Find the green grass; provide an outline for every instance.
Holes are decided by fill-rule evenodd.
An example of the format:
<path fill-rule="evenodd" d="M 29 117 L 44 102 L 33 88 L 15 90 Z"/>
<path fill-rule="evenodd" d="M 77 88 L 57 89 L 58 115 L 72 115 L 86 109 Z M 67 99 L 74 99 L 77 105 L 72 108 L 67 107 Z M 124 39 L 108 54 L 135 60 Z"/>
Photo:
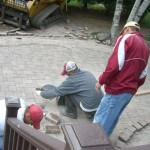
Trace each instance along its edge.
<path fill-rule="evenodd" d="M 77 1 L 78 0 L 71 0 L 68 4 L 68 6 L 77 7 L 82 7 L 84 5 L 82 3 Z"/>
<path fill-rule="evenodd" d="M 100 31 L 96 31 L 98 32 L 92 32 L 91 35 L 94 36 L 98 36 L 96 35 L 102 32 Z"/>
<path fill-rule="evenodd" d="M 90 11 L 91 10 L 99 12 L 103 12 L 101 13 L 105 12 L 105 8 L 103 4 L 88 4 L 88 10 Z M 78 1 L 79 0 L 71 0 L 68 4 L 68 6 L 82 9 L 83 7 L 83 3 Z"/>
<path fill-rule="evenodd" d="M 142 27 L 149 28 L 150 28 L 150 11 L 144 18 L 142 21 L 142 25 L 141 23 Z"/>
<path fill-rule="evenodd" d="M 145 40 L 150 41 L 150 36 L 145 36 L 144 38 Z"/>

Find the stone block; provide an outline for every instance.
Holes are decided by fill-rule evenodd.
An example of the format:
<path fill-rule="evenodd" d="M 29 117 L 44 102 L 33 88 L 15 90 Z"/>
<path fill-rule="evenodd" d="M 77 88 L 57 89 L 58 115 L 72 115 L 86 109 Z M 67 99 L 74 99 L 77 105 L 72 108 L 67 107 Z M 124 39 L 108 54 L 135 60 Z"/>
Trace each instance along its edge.
<path fill-rule="evenodd" d="M 7 36 L 7 33 L 0 33 L 0 36 Z"/>
<path fill-rule="evenodd" d="M 7 33 L 7 35 L 12 36 L 18 35 L 15 33 L 17 32 L 9 32 L 11 33 Z"/>
<path fill-rule="evenodd" d="M 134 126 L 130 125 L 126 128 L 129 130 L 133 133 L 137 131 L 135 130 L 137 130 Z"/>
<path fill-rule="evenodd" d="M 143 128 L 142 125 L 141 125 L 137 122 L 136 122 L 133 124 L 131 125 L 136 128 L 137 131 L 141 130 Z"/>
<path fill-rule="evenodd" d="M 150 118 L 145 118 L 146 119 L 144 119 L 146 123 L 147 121 L 148 126 L 150 123 Z"/>
<path fill-rule="evenodd" d="M 141 120 L 137 122 L 143 127 L 143 128 L 149 124 L 145 121 L 143 120 Z"/>
<path fill-rule="evenodd" d="M 118 136 L 118 140 L 119 140 L 125 143 L 128 141 L 133 134 L 134 133 L 129 130 L 130 129 L 126 129 L 121 133 L 122 134 Z"/>
<path fill-rule="evenodd" d="M 45 115 L 45 119 L 51 122 L 52 123 L 56 124 L 60 123 L 61 120 L 59 116 L 53 113 L 49 113 Z"/>
<path fill-rule="evenodd" d="M 29 33 L 16 31 L 16 34 L 22 36 L 33 36 L 34 34 L 33 33 Z"/>
<path fill-rule="evenodd" d="M 88 27 L 84 27 L 84 30 L 87 31 L 89 30 Z"/>
<path fill-rule="evenodd" d="M 20 31 L 22 29 L 18 28 L 13 29 L 6 32 L 8 33 L 15 33 L 16 31 Z"/>
<path fill-rule="evenodd" d="M 60 127 L 57 125 L 45 125 L 45 132 L 46 134 L 55 133 L 60 133 Z"/>

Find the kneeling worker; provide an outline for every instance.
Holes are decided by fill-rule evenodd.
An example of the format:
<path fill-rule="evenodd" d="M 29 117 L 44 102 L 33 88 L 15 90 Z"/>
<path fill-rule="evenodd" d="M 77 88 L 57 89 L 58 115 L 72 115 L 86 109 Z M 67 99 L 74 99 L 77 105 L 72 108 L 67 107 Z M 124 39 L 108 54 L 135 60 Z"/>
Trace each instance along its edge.
<path fill-rule="evenodd" d="M 36 92 L 44 98 L 47 99 L 53 98 L 51 97 L 56 97 L 60 96 L 59 100 L 61 101 L 64 100 L 66 108 L 66 111 L 62 113 L 62 115 L 67 116 L 73 119 L 76 119 L 77 117 L 77 107 L 78 107 L 85 112 L 89 114 L 93 117 L 98 107 L 103 96 L 103 91 L 102 93 L 101 89 L 99 93 L 95 91 L 95 85 L 97 81 L 95 77 L 91 72 L 80 70 L 77 66 L 75 62 L 69 61 L 64 66 L 64 68 L 61 74 L 62 76 L 66 75 L 68 76 L 65 81 L 63 81 L 60 85 L 56 87 L 50 84 L 45 85 L 40 88 L 41 91 L 38 91 Z"/>

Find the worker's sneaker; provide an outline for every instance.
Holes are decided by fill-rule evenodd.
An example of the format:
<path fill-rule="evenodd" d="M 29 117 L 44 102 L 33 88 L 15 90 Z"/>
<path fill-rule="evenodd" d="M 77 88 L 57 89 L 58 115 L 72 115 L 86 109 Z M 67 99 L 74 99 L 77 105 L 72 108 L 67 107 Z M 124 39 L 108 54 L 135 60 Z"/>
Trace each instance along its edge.
<path fill-rule="evenodd" d="M 62 112 L 61 111 L 61 115 L 69 117 L 73 119 L 77 119 L 77 114 L 65 112 L 66 111 Z"/>

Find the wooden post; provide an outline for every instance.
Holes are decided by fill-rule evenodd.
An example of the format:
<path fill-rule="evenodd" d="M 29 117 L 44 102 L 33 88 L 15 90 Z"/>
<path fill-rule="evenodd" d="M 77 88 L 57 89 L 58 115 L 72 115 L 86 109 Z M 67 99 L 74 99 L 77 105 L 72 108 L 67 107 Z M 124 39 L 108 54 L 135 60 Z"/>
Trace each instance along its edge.
<path fill-rule="evenodd" d="M 19 108 L 21 107 L 19 98 L 13 97 L 7 97 L 5 98 L 6 106 L 6 113 L 5 126 L 4 139 L 4 143 L 3 150 L 8 150 L 8 145 L 10 144 L 9 141 L 10 128 L 7 124 L 7 118 L 9 117 L 13 117 L 17 118 L 17 113 Z"/>
<path fill-rule="evenodd" d="M 114 150 L 114 149 L 109 140 L 107 136 L 104 132 L 102 128 L 97 124 L 93 123 L 85 124 L 87 123 L 79 123 L 77 124 L 70 125 L 68 124 L 62 125 L 62 129 L 64 133 L 64 137 L 66 141 L 66 149 L 73 150 L 108 150 Z"/>

